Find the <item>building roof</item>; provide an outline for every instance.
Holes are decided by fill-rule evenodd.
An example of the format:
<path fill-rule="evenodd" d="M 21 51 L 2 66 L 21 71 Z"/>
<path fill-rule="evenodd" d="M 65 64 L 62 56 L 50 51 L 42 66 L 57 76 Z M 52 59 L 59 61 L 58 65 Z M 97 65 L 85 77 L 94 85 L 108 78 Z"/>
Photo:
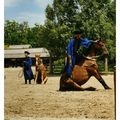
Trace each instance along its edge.
<path fill-rule="evenodd" d="M 10 49 L 4 50 L 4 58 L 24 58 L 25 57 L 24 52 L 25 51 L 31 52 L 30 53 L 30 55 L 29 56 L 33 58 L 35 57 L 35 54 L 40 54 L 41 57 L 50 57 L 49 51 L 45 48 L 29 48 L 25 49 Z"/>
<path fill-rule="evenodd" d="M 33 47 L 29 44 L 25 44 L 27 45 L 10 45 L 8 49 L 23 49 L 27 48 L 31 48 Z"/>

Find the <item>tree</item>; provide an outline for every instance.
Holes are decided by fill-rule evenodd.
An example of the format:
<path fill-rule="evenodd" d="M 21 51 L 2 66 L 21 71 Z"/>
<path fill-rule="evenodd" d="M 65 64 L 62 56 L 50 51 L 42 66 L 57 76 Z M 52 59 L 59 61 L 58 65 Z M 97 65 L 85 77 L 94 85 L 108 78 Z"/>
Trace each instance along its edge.
<path fill-rule="evenodd" d="M 5 36 L 4 34 L 5 38 L 5 44 L 15 44 L 13 43 L 17 44 L 18 42 L 17 37 L 18 39 L 17 32 L 18 31 L 19 31 L 18 27 L 19 29 L 19 24 L 15 22 L 16 21 L 11 22 L 8 20 L 6 21 L 5 22 Z"/>
<path fill-rule="evenodd" d="M 7 20 L 5 22 L 5 36 L 4 34 L 5 38 L 5 44 L 11 45 L 16 44 L 14 45 L 21 44 L 25 44 L 29 43 L 28 38 L 27 40 L 28 32 L 29 27 L 27 22 L 24 22 L 20 24 L 15 21 L 11 21 Z"/>
<path fill-rule="evenodd" d="M 86 37 L 90 39 L 100 39 L 105 40 L 106 43 L 110 52 L 110 56 L 112 56 L 113 57 L 109 57 L 110 61 L 114 61 L 115 57 L 115 18 L 115 8 L 114 1 L 109 0 L 103 1 L 105 0 L 90 0 L 86 1 L 82 0 L 54 0 L 53 2 L 53 6 L 51 7 L 49 6 L 46 10 L 46 17 L 47 17 L 45 25 L 50 23 L 51 23 L 50 26 L 48 25 L 47 28 L 51 34 L 50 36 L 48 35 L 52 41 L 49 46 L 53 46 L 53 41 L 57 41 L 54 43 L 56 47 L 53 47 L 55 51 L 53 51 L 54 54 L 58 56 L 63 55 L 62 52 L 61 53 L 62 50 L 65 51 L 65 46 L 66 46 L 69 39 L 72 34 L 70 33 L 76 29 L 82 29 L 84 32 L 83 37 Z M 59 46 L 64 41 L 65 44 L 62 44 L 62 47 Z M 54 53 L 58 49 L 59 52 Z M 55 17 L 49 17 L 49 15 Z M 54 32 L 54 33 L 51 32 L 55 31 Z M 56 54 L 59 53 L 58 55 Z M 111 46 L 112 44 L 112 48 Z"/>

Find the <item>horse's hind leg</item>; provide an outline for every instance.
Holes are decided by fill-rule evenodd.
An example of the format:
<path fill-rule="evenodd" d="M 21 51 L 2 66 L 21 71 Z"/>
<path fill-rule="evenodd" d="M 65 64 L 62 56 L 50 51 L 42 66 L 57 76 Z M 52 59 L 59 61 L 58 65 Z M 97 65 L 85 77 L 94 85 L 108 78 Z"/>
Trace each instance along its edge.
<path fill-rule="evenodd" d="M 111 89 L 105 82 L 98 71 L 96 70 L 95 69 L 93 73 L 92 73 L 98 81 L 102 84 L 105 89 Z"/>

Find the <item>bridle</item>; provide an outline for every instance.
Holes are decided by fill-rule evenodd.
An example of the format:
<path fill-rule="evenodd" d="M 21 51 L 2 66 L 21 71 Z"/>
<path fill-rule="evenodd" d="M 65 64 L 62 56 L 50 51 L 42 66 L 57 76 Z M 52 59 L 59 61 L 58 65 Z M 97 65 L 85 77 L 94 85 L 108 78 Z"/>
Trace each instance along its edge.
<path fill-rule="evenodd" d="M 83 53 L 83 56 L 84 58 L 92 60 L 97 60 L 95 59 L 100 58 L 104 56 L 104 52 L 101 53 L 103 54 L 93 56 L 89 56 L 89 57 L 84 55 Z M 97 40 L 92 43 L 94 44 L 99 44 L 100 41 L 101 43 L 101 40 Z"/>

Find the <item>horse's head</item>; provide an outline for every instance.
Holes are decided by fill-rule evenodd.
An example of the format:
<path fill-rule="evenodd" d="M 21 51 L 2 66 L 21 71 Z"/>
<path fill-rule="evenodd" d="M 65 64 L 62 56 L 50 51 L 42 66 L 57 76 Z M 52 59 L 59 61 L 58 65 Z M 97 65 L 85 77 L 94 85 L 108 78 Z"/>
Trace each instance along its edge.
<path fill-rule="evenodd" d="M 36 65 L 38 65 L 42 63 L 42 58 L 41 60 L 40 55 L 35 55 Z"/>
<path fill-rule="evenodd" d="M 95 48 L 97 51 L 102 53 L 102 55 L 107 56 L 108 56 L 109 53 L 104 42 L 101 40 L 96 40 L 94 44 Z"/>

